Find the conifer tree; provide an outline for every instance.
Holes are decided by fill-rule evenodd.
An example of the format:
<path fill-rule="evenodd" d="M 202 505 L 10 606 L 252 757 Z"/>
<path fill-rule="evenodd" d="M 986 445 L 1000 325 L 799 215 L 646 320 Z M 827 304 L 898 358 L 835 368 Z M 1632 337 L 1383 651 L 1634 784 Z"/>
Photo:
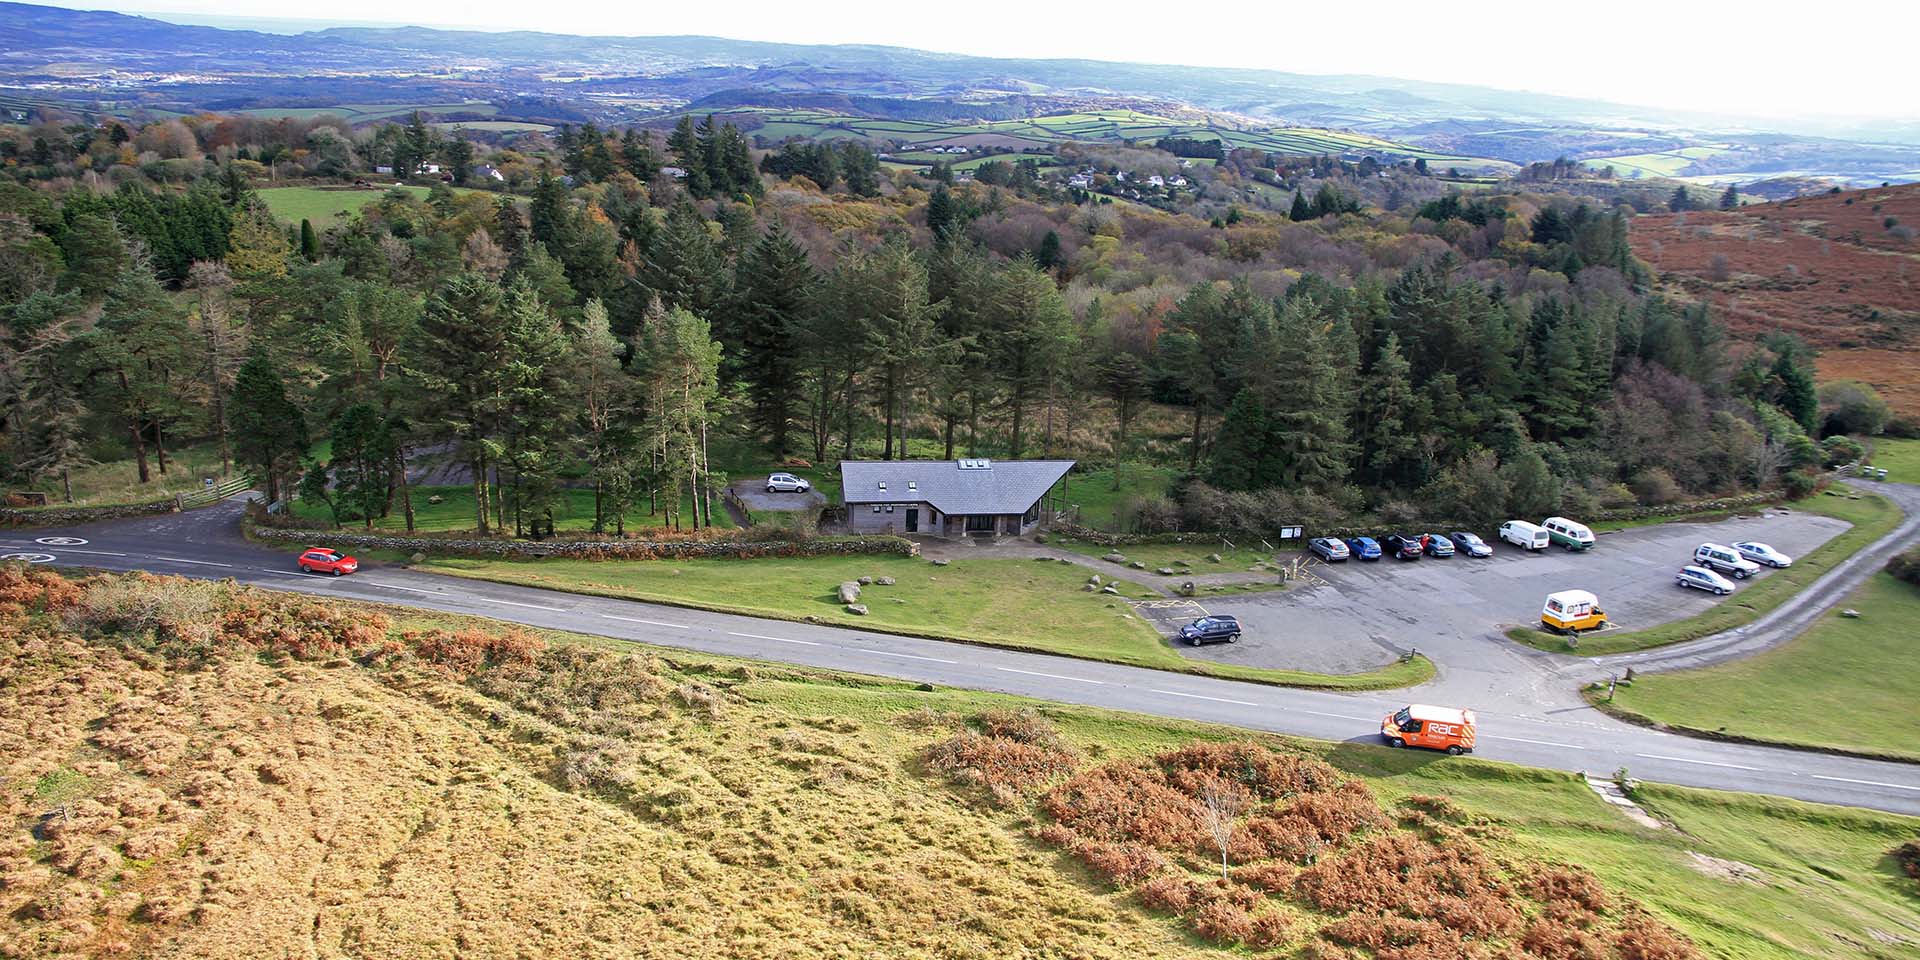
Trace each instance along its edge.
<path fill-rule="evenodd" d="M 456 455 L 470 471 L 476 511 L 476 532 L 484 536 L 492 529 L 489 476 L 500 455 L 499 435 L 507 404 L 509 349 L 502 293 L 499 285 L 476 273 L 462 273 L 451 278 L 429 299 L 421 315 L 418 336 L 405 370 L 418 386 L 423 422 L 437 435 L 453 439 Z"/>
<path fill-rule="evenodd" d="M 803 249 L 778 223 L 747 250 L 740 263 L 733 301 L 739 348 L 739 365 L 744 377 L 753 420 L 763 436 L 767 437 L 775 454 L 784 457 L 789 451 L 799 387 L 798 331 L 806 324 L 806 313 L 812 306 L 818 278 Z"/>
<path fill-rule="evenodd" d="M 1719 200 L 1719 209 L 1724 210 L 1734 210 L 1740 205 L 1740 199 L 1736 185 L 1730 184 Z"/>
<path fill-rule="evenodd" d="M 1301 190 L 1296 189 L 1293 198 L 1289 214 L 1289 219 L 1295 222 L 1303 222 L 1314 218 L 1313 210 L 1305 199 Z"/>
<path fill-rule="evenodd" d="M 269 501 L 276 501 L 291 496 L 283 481 L 290 476 L 309 448 L 309 438 L 303 412 L 287 396 L 284 374 L 263 346 L 257 345 L 235 375 L 233 426 L 236 459 L 253 469 L 265 480 Z"/>

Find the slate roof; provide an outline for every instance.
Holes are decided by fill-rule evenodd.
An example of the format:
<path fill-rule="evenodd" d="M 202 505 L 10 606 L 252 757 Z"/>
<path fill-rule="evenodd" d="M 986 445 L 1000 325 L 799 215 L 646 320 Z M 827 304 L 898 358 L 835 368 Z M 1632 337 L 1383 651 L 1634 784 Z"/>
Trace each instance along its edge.
<path fill-rule="evenodd" d="M 841 461 L 843 500 L 848 504 L 926 502 L 944 514 L 970 515 L 987 514 L 1023 514 L 1074 466 L 1074 460 L 1025 460 L 987 461 L 991 465 L 983 469 L 961 469 L 960 462 L 952 460 L 920 461 Z"/>

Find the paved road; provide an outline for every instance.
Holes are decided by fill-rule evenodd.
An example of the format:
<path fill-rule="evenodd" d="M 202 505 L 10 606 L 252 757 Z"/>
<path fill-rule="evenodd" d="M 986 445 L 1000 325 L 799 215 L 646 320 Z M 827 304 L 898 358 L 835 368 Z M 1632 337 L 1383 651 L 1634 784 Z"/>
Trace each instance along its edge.
<path fill-rule="evenodd" d="M 292 569 L 291 552 L 252 545 L 237 536 L 239 504 L 231 502 L 196 512 L 57 530 L 8 531 L 0 540 L 0 554 L 35 553 L 51 556 L 51 563 L 237 580 L 266 588 L 418 607 L 712 653 L 863 673 L 1334 740 L 1376 743 L 1379 718 L 1405 703 L 1406 693 L 1346 694 L 1297 690 L 954 643 L 596 598 L 460 579 L 410 570 L 373 568 L 346 579 L 304 575 Z M 1920 767 L 1688 738 L 1622 724 L 1582 705 L 1529 713 L 1496 708 L 1480 711 L 1480 757 L 1544 767 L 1607 774 L 1624 765 L 1638 778 L 1704 787 L 1750 791 L 1920 815 Z M 1561 684 L 1553 670 L 1535 665 L 1513 678 L 1527 684 Z"/>

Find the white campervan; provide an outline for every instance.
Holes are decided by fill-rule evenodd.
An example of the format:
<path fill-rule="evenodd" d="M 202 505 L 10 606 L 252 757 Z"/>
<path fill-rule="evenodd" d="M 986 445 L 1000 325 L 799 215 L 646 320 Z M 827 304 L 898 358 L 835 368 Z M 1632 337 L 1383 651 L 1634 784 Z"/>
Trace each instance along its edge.
<path fill-rule="evenodd" d="M 1590 528 L 1578 522 L 1562 517 L 1548 517 L 1542 525 L 1548 533 L 1551 542 L 1560 544 L 1570 551 L 1580 551 L 1592 548 L 1594 544 L 1594 536 Z"/>
<path fill-rule="evenodd" d="M 1545 528 L 1523 520 L 1508 520 L 1499 529 L 1499 535 L 1502 540 L 1528 550 L 1538 551 L 1546 549 L 1550 542 L 1550 534 Z"/>

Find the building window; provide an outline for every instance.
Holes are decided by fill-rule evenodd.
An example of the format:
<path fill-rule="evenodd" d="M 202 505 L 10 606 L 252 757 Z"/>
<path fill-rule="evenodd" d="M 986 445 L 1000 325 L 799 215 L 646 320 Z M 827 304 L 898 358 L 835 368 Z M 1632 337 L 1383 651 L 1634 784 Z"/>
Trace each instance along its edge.
<path fill-rule="evenodd" d="M 876 503 L 873 507 L 873 512 L 877 514 L 882 512 L 882 507 Z"/>
<path fill-rule="evenodd" d="M 888 513 L 893 513 L 895 509 L 895 505 L 891 504 L 885 505 L 885 511 Z"/>

